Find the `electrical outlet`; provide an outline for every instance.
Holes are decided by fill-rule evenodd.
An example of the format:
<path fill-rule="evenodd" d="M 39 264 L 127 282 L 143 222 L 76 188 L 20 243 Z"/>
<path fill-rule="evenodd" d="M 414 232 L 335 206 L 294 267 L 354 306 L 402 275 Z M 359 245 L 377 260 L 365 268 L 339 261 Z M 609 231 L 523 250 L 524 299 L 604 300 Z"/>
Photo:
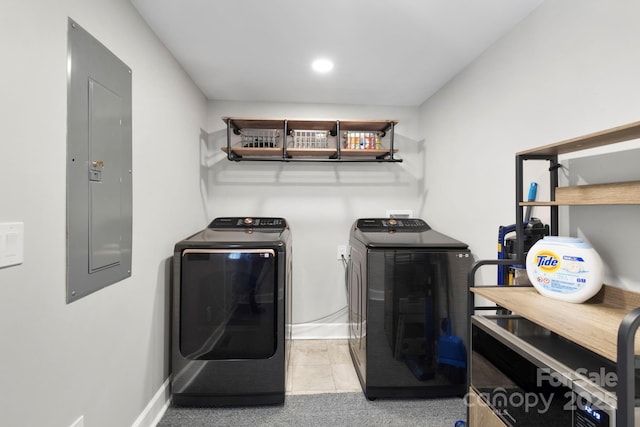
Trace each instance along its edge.
<path fill-rule="evenodd" d="M 346 259 L 347 257 L 347 247 L 344 245 L 339 245 L 337 248 L 337 260 L 342 260 L 343 258 Z"/>
<path fill-rule="evenodd" d="M 397 209 L 387 209 L 386 212 L 386 217 L 389 218 L 412 218 L 413 216 L 413 210 L 409 210 L 403 209 L 405 210 Z"/>

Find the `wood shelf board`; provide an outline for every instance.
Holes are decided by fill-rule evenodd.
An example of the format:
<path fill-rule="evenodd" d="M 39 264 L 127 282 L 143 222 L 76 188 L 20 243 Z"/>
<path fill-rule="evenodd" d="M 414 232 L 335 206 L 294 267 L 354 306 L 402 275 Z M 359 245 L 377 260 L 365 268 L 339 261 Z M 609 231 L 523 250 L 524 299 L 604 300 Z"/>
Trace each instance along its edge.
<path fill-rule="evenodd" d="M 380 132 L 387 131 L 392 123 L 397 126 L 398 120 L 340 120 L 340 131 L 359 131 Z"/>
<path fill-rule="evenodd" d="M 337 149 L 312 149 L 314 148 L 306 149 L 297 149 L 293 148 L 291 149 L 287 149 L 287 155 L 290 155 L 292 157 L 329 157 L 337 153 Z"/>
<path fill-rule="evenodd" d="M 246 157 L 282 157 L 283 153 L 282 148 L 269 148 L 235 147 L 231 147 L 231 151 L 235 154 L 239 156 Z M 226 146 L 221 148 L 221 150 L 226 153 L 228 148 Z"/>
<path fill-rule="evenodd" d="M 597 132 L 551 144 L 528 150 L 518 152 L 517 155 L 559 155 L 612 144 L 616 143 L 640 138 L 640 121 L 639 121 Z"/>
<path fill-rule="evenodd" d="M 385 156 L 390 154 L 390 149 L 379 149 L 375 150 L 371 149 L 341 149 L 340 152 L 342 157 L 376 157 Z M 394 153 L 397 153 L 399 151 L 396 149 L 394 149 Z"/>
<path fill-rule="evenodd" d="M 536 206 L 542 206 L 540 207 L 549 206 L 561 206 L 562 204 L 556 201 L 537 201 L 535 202 L 520 202 L 519 205 L 524 207 L 529 206 L 535 207 Z"/>
<path fill-rule="evenodd" d="M 565 187 L 560 187 L 556 189 L 556 201 L 561 203 L 572 204 L 636 204 L 640 203 L 640 181 L 629 181 L 631 182 L 611 183 Z"/>
<path fill-rule="evenodd" d="M 640 204 L 640 181 L 630 181 L 626 182 L 611 183 L 588 185 L 561 187 L 556 188 L 556 201 L 526 202 L 521 202 L 519 206 L 550 206 L 573 205 L 585 205 Z"/>
<path fill-rule="evenodd" d="M 326 131 L 335 131 L 337 126 L 336 125 L 337 121 L 321 120 L 287 120 L 287 126 L 288 130 L 303 130 Z"/>
<path fill-rule="evenodd" d="M 230 118 L 231 120 L 233 128 L 240 129 L 276 129 L 280 130 L 284 129 L 284 119 L 255 118 L 243 118 L 223 117 L 222 119 L 226 124 Z"/>
<path fill-rule="evenodd" d="M 224 116 L 222 119 L 226 124 L 230 119 L 233 127 L 239 129 L 283 129 L 286 120 L 288 129 L 311 130 L 332 130 L 336 129 L 336 125 L 339 121 L 341 131 L 387 131 L 392 123 L 397 126 L 399 120 L 341 120 L 319 119 L 297 119 L 275 118 L 241 118 Z"/>
<path fill-rule="evenodd" d="M 485 287 L 479 286 L 470 289 L 474 294 L 481 296 L 558 334 L 614 362 L 617 360 L 617 335 L 619 326 L 625 316 L 634 307 L 640 306 L 640 298 L 637 294 L 621 290 L 605 285 L 598 295 L 583 304 L 574 304 L 556 300 L 542 296 L 532 287 L 513 287 L 507 286 L 493 287 Z M 635 346 L 635 354 L 640 354 L 640 337 L 636 337 Z"/>
<path fill-rule="evenodd" d="M 607 199 L 608 200 L 594 201 L 587 201 L 565 202 L 553 201 L 531 202 L 521 202 L 519 205 L 524 207 L 529 206 L 535 207 L 536 206 L 542 207 L 557 206 L 582 206 L 609 205 L 635 205 L 640 204 L 640 201 L 636 200 L 629 201 L 625 200 L 623 201 Z"/>
<path fill-rule="evenodd" d="M 235 147 L 231 147 L 231 151 L 238 156 L 247 157 L 283 157 L 283 149 L 279 147 L 273 148 L 236 147 Z M 323 149 L 312 149 L 314 148 L 300 149 L 293 148 L 286 151 L 287 156 L 294 157 L 329 157 L 337 155 L 337 151 L 335 148 Z M 385 156 L 391 154 L 389 149 L 375 150 L 340 149 L 341 157 L 360 157 L 364 158 Z M 227 147 L 224 146 L 220 149 L 227 154 Z M 394 153 L 398 151 L 394 149 Z"/>
<path fill-rule="evenodd" d="M 497 414 L 485 401 L 479 392 L 473 387 L 473 386 L 469 386 L 468 400 L 469 416 L 469 426 L 480 427 L 507 427 L 507 424 L 504 423 Z"/>

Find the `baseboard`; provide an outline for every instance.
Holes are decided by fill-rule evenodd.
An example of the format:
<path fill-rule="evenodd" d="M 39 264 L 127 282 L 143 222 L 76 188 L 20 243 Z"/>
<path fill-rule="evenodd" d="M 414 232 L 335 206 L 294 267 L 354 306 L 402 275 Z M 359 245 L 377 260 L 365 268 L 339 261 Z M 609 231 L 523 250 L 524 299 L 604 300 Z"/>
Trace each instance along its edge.
<path fill-rule="evenodd" d="M 171 378 L 168 378 L 162 385 L 132 425 L 132 427 L 155 427 L 159 422 L 170 405 L 171 399 L 170 383 Z"/>
<path fill-rule="evenodd" d="M 171 378 L 168 377 L 132 425 L 132 427 L 155 427 L 158 423 L 170 405 L 171 401 L 171 392 L 170 388 Z M 292 325 L 292 337 L 295 339 L 348 339 L 348 323 L 305 323 Z"/>
<path fill-rule="evenodd" d="M 348 330 L 348 323 L 304 323 L 302 324 L 296 324 L 292 325 L 292 335 L 293 339 L 347 339 L 349 335 Z"/>

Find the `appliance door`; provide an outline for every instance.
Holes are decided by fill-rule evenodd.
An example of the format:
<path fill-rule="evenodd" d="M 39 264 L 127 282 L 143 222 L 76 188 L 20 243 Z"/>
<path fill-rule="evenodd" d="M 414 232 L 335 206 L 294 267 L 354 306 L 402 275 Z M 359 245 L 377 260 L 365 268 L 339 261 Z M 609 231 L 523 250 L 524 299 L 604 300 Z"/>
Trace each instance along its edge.
<path fill-rule="evenodd" d="M 608 383 L 611 375 L 615 373 L 615 365 L 565 339 L 519 316 L 507 315 L 490 316 L 472 316 L 471 386 L 473 391 L 482 397 L 483 401 L 501 420 L 505 426 L 600 427 L 615 425 L 615 394 Z M 479 408 L 470 408 L 470 412 Z"/>
<path fill-rule="evenodd" d="M 179 347 L 183 357 L 194 360 L 261 359 L 268 358 L 275 354 L 277 343 L 277 314 L 276 251 L 269 249 L 185 249 L 182 253 L 181 271 Z"/>
<path fill-rule="evenodd" d="M 466 377 L 466 347 L 464 342 L 467 334 L 466 275 L 471 261 L 467 251 L 449 251 L 399 248 L 382 250 L 370 249 L 368 255 L 366 293 L 367 303 L 366 325 L 367 377 L 369 386 L 382 388 L 427 389 L 419 395 L 450 395 L 464 392 Z"/>

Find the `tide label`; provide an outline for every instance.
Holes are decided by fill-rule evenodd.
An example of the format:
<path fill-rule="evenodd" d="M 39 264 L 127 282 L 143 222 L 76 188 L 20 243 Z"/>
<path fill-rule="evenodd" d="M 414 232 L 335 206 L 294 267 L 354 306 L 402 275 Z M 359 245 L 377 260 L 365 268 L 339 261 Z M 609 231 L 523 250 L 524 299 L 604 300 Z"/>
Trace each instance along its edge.
<path fill-rule="evenodd" d="M 560 269 L 561 264 L 560 258 L 556 253 L 549 250 L 541 250 L 535 254 L 535 261 L 536 267 L 540 269 L 542 272 L 551 273 L 555 272 Z"/>

